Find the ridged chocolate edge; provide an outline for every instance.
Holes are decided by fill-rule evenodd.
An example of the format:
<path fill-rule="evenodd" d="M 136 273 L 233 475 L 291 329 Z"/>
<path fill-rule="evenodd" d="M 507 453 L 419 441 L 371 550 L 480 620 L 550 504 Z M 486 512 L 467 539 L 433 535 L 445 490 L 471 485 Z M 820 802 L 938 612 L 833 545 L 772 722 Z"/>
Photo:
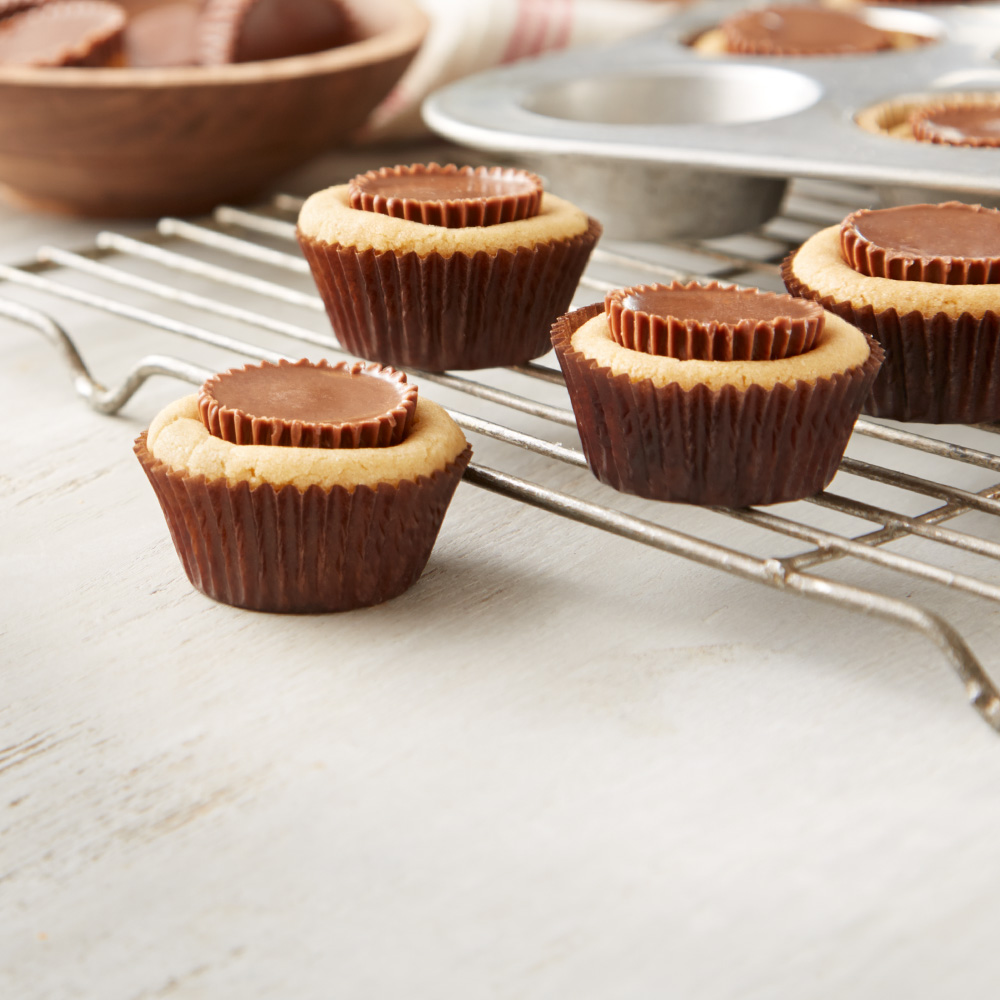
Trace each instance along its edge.
<path fill-rule="evenodd" d="M 14 14 L 41 6 L 49 0 L 0 0 L 0 22 Z"/>
<path fill-rule="evenodd" d="M 602 227 L 592 218 L 585 233 L 513 251 L 419 255 L 413 252 L 377 251 L 324 243 L 299 235 L 299 240 L 338 341 L 350 354 L 398 367 L 414 367 L 432 371 L 477 369 L 519 364 L 548 353 L 551 322 L 567 309 Z"/>
<path fill-rule="evenodd" d="M 624 306 L 624 297 L 656 289 L 682 290 L 697 287 L 715 291 L 727 288 L 715 281 L 706 284 L 674 282 L 670 285 L 654 286 L 641 285 L 612 291 L 605 297 L 605 307 L 613 338 L 623 347 L 654 356 L 688 360 L 728 361 L 739 360 L 777 360 L 802 354 L 811 349 L 824 326 L 821 311 L 815 317 L 799 318 L 776 316 L 772 322 L 706 323 L 629 309 Z M 732 290 L 738 295 L 774 295 L 751 290 Z"/>
<path fill-rule="evenodd" d="M 885 360 L 863 409 L 866 414 L 898 420 L 931 423 L 976 423 L 1000 419 L 1000 313 L 988 311 L 979 317 L 964 313 L 956 319 L 940 312 L 928 317 L 917 311 L 901 313 L 895 309 L 877 311 L 870 305 L 859 306 L 824 295 L 801 282 L 793 273 L 794 252 L 782 263 L 782 276 L 789 293 L 815 301 L 878 341 L 885 353 Z"/>
<path fill-rule="evenodd" d="M 944 145 L 977 148 L 993 148 L 1000 147 L 1000 136 L 995 137 L 983 136 L 970 136 L 958 142 L 949 139 L 945 136 L 936 131 L 936 127 L 927 120 L 929 116 L 942 110 L 965 106 L 958 102 L 953 102 L 920 107 L 910 115 L 910 123 L 914 137 L 918 141 Z"/>
<path fill-rule="evenodd" d="M 627 374 L 616 375 L 571 347 L 571 336 L 582 324 L 601 312 L 600 304 L 561 317 L 552 328 L 553 343 L 566 380 L 587 462 L 597 479 L 618 490 L 656 500 L 733 507 L 789 501 L 819 493 L 835 475 L 863 401 L 868 394 L 881 360 L 882 351 L 875 342 L 865 363 L 828 378 L 765 389 L 755 385 L 743 391 L 729 385 L 716 391 L 702 385 L 688 391 L 675 384 L 657 388 L 649 379 L 633 382 Z"/>
<path fill-rule="evenodd" d="M 842 44 L 837 46 L 811 47 L 806 48 L 752 40 L 734 33 L 731 23 L 743 17 L 760 12 L 751 10 L 726 19 L 718 25 L 724 36 L 727 51 L 733 54 L 771 56 L 815 56 L 861 54 L 883 51 L 894 47 L 893 38 L 889 32 L 883 31 L 881 45 L 873 41 L 871 45 Z"/>
<path fill-rule="evenodd" d="M 846 216 L 841 225 L 840 234 L 841 251 L 845 260 L 853 270 L 866 276 L 894 280 L 920 281 L 933 284 L 972 285 L 1000 283 L 1000 258 L 963 258 L 939 257 L 916 259 L 899 249 L 879 246 L 860 233 L 856 227 L 858 217 L 868 213 L 866 209 Z M 967 208 L 963 203 L 949 202 L 939 207 L 959 204 Z"/>
<path fill-rule="evenodd" d="M 419 578 L 430 555 L 449 504 L 472 454 L 469 446 L 442 470 L 392 486 L 323 489 L 315 485 L 308 488 L 236 485 L 177 472 L 164 465 L 147 450 L 145 431 L 136 439 L 134 450 L 160 502 L 177 553 L 192 585 L 216 601 L 246 609 L 282 613 L 338 612 L 378 604 L 401 594 Z"/>
<path fill-rule="evenodd" d="M 204 425 L 212 436 L 234 444 L 306 448 L 362 448 L 385 447 L 401 443 L 412 429 L 418 396 L 418 386 L 407 382 L 405 374 L 373 363 L 345 362 L 330 363 L 323 359 L 315 363 L 304 359 L 296 362 L 280 361 L 276 365 L 266 361 L 258 365 L 248 365 L 212 376 L 201 387 L 198 398 L 199 409 Z M 325 367 L 350 373 L 371 372 L 370 377 L 379 377 L 395 383 L 403 391 L 398 404 L 383 414 L 364 420 L 345 421 L 340 423 L 288 420 L 275 417 L 257 417 L 238 409 L 224 406 L 213 395 L 215 387 L 222 379 L 249 368 L 290 367 Z M 388 377 L 378 372 L 392 373 Z"/>
<path fill-rule="evenodd" d="M 353 208 L 414 222 L 448 228 L 481 227 L 531 218 L 539 213 L 544 188 L 539 177 L 527 171 L 501 167 L 457 167 L 452 164 L 442 167 L 434 163 L 425 165 L 417 164 L 407 167 L 384 167 L 356 176 L 349 184 L 350 203 Z M 411 198 L 386 197 L 366 191 L 363 185 L 366 180 L 420 175 L 433 174 L 442 176 L 514 174 L 534 182 L 534 189 L 526 192 L 466 199 L 423 200 Z"/>
<path fill-rule="evenodd" d="M 115 25 L 109 22 L 105 35 L 85 40 L 89 43 L 84 47 L 85 36 L 74 43 L 67 45 L 64 58 L 58 64 L 45 64 L 66 67 L 81 67 L 100 68 L 124 64 L 124 36 L 126 24 L 125 12 L 116 4 L 100 2 L 92 4 L 109 14 L 116 15 L 119 23 Z M 24 19 L 57 21 L 64 16 L 60 7 L 45 0 L 10 11 L 0 10 L 0 20 L 7 21 L 7 26 Z M 90 5 L 90 0 L 79 0 L 84 5 Z"/>

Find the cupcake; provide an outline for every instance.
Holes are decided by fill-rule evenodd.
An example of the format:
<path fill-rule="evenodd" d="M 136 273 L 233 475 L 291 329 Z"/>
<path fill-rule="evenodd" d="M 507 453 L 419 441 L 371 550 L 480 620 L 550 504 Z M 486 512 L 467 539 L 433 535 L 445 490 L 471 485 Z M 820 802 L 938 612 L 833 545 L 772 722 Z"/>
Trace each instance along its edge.
<path fill-rule="evenodd" d="M 813 56 L 867 54 L 892 49 L 910 48 L 929 41 L 923 37 L 904 32 L 882 30 L 852 12 L 804 5 L 790 5 L 759 8 L 738 12 L 727 18 L 716 27 L 699 35 L 692 43 L 695 49 L 705 54 L 731 54 L 773 56 Z"/>
<path fill-rule="evenodd" d="M 461 431 L 441 407 L 421 398 L 402 373 L 376 365 L 300 361 L 249 366 L 212 377 L 199 391 L 166 407 L 135 442 L 135 451 L 157 495 L 176 548 L 191 583 L 209 597 L 233 606 L 269 612 L 331 612 L 378 604 L 404 592 L 421 576 L 449 503 L 472 453 Z"/>
<path fill-rule="evenodd" d="M 895 138 L 943 144 L 986 147 L 1000 145 L 1000 96 L 997 92 L 979 91 L 903 96 L 880 102 L 864 109 L 856 114 L 855 121 L 859 127 L 866 131 Z"/>
<path fill-rule="evenodd" d="M 313 195 L 305 204 L 298 219 L 298 237 L 339 342 L 351 353 L 387 364 L 431 370 L 472 369 L 523 363 L 549 351 L 549 325 L 567 308 L 602 226 L 569 203 L 543 191 L 539 177 L 517 169 L 429 165 L 383 168 Z"/>
<path fill-rule="evenodd" d="M 1000 147 L 1000 95 L 993 100 L 976 102 L 945 102 L 922 107 L 911 113 L 910 122 L 914 138 L 919 141 L 950 145 L 981 147 Z"/>
<path fill-rule="evenodd" d="M 820 492 L 834 476 L 881 359 L 881 351 L 866 335 L 817 305 L 786 296 L 719 285 L 676 284 L 639 286 L 609 293 L 604 302 L 561 317 L 553 327 L 553 342 L 565 377 L 588 464 L 599 480 L 621 491 L 659 500 L 735 507 L 792 500 Z"/>
<path fill-rule="evenodd" d="M 887 357 L 864 409 L 873 415 L 901 420 L 934 423 L 991 421 L 1000 418 L 1000 211 L 956 202 L 935 205 L 923 204 L 854 212 L 840 225 L 819 231 L 783 263 L 783 278 L 790 293 L 814 300 L 877 339 Z"/>

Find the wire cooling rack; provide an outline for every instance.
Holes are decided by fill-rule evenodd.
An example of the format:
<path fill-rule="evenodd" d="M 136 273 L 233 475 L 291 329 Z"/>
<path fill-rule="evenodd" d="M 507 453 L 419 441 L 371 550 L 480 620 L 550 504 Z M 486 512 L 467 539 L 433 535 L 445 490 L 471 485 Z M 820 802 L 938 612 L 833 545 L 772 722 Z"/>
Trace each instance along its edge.
<path fill-rule="evenodd" d="M 1000 482 L 1000 454 L 995 453 L 997 426 L 918 428 L 861 418 L 832 488 L 806 501 L 760 509 L 686 508 L 685 532 L 667 526 L 678 507 L 621 497 L 606 489 L 607 503 L 598 503 L 473 462 L 464 478 L 478 487 L 756 583 L 881 618 L 922 634 L 940 649 L 965 686 L 971 704 L 994 729 L 1000 730 L 1000 693 L 960 633 L 940 615 L 897 595 L 915 578 L 988 601 L 1000 602 L 995 563 L 1000 555 Z M 281 195 L 251 211 L 221 205 L 210 217 L 194 222 L 166 217 L 140 238 L 106 230 L 82 251 L 42 246 L 35 260 L 17 267 L 1 266 L 0 316 L 35 328 L 54 342 L 78 392 L 99 413 L 115 414 L 151 376 L 162 375 L 199 385 L 214 369 L 187 358 L 157 353 L 138 357 L 117 385 L 108 388 L 93 376 L 74 339 L 50 312 L 57 300 L 116 316 L 143 329 L 164 332 L 222 351 L 229 361 L 340 354 L 294 239 L 294 221 L 301 199 Z M 873 201 L 870 192 L 851 186 L 799 181 L 787 201 L 783 215 L 756 233 L 701 244 L 599 246 L 581 283 L 576 306 L 600 299 L 606 290 L 640 281 L 709 278 L 779 290 L 778 262 L 812 232 Z M 413 373 L 420 383 L 431 383 L 493 414 L 499 406 L 503 421 L 450 409 L 464 430 L 585 470 L 583 452 L 548 438 L 576 432 L 560 371 L 544 362 L 509 369 L 479 373 Z M 877 592 L 832 578 L 830 567 L 866 563 L 888 571 L 884 591 Z M 713 541 L 711 525 L 721 517 L 759 528 L 745 550 Z M 988 580 L 948 567 L 955 553 L 986 557 Z M 931 479 L 904 470 L 914 456 L 933 456 L 940 474 Z M 919 556 L 889 549 L 891 542 L 920 540 Z M 957 469 L 980 477 L 968 489 L 955 485 Z M 870 442 L 876 445 L 875 461 L 853 456 Z M 297 344 L 291 352 L 263 346 L 267 339 Z M 528 419 L 532 432 L 510 425 Z M 944 525 L 962 517 L 961 529 Z"/>

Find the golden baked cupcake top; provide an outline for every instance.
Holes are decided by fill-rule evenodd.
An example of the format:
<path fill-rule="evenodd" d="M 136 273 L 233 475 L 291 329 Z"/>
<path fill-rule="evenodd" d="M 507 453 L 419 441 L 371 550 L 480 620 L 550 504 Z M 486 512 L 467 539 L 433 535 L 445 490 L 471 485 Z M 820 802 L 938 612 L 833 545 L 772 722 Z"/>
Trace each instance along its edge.
<path fill-rule="evenodd" d="M 997 309 L 997 283 L 1000 278 L 1000 211 L 955 201 L 936 205 L 916 205 L 854 213 L 841 224 L 819 231 L 794 254 L 787 266 L 791 275 L 805 286 L 836 301 L 867 304 L 877 311 L 919 312 L 929 317 L 941 313 L 953 318 L 966 314 L 978 316 Z"/>
<path fill-rule="evenodd" d="M 433 253 L 448 257 L 456 253 L 471 255 L 481 252 L 514 251 L 587 233 L 591 222 L 582 210 L 542 190 L 540 180 L 531 173 L 500 168 L 463 168 L 430 164 L 388 168 L 355 177 L 350 183 L 332 187 L 311 196 L 300 211 L 298 226 L 301 237 L 332 245 L 350 246 L 358 250 Z"/>
<path fill-rule="evenodd" d="M 938 94 L 905 95 L 879 102 L 863 109 L 855 115 L 855 123 L 865 131 L 901 139 L 933 142 L 973 147 L 998 145 L 992 140 L 1000 126 L 1000 99 L 995 91 L 970 91 Z M 957 116 L 958 126 L 947 124 L 953 114 Z M 938 128 L 933 123 L 934 118 L 940 120 L 942 127 Z M 922 133 L 918 139 L 915 128 Z"/>
<path fill-rule="evenodd" d="M 420 398 L 402 373 L 377 365 L 298 362 L 249 366 L 209 378 L 198 395 L 188 396 L 167 407 L 152 421 L 145 444 L 153 457 L 171 468 L 211 480 L 278 487 L 293 485 L 303 491 L 314 485 L 322 488 L 391 485 L 439 472 L 462 453 L 467 445 L 461 430 L 440 406 Z"/>
<path fill-rule="evenodd" d="M 659 388 L 675 384 L 686 390 L 703 385 L 716 390 L 728 385 L 741 390 L 756 385 L 768 390 L 779 384 L 793 386 L 798 382 L 813 382 L 864 364 L 871 351 L 864 334 L 837 317 L 812 304 L 788 296 L 740 289 L 715 283 L 704 285 L 675 283 L 671 285 L 643 286 L 607 296 L 605 312 L 594 316 L 573 333 L 571 347 L 615 375 L 627 375 L 632 382 L 647 380 Z M 654 312 L 662 321 L 663 331 L 683 329 L 689 336 L 677 338 L 663 337 L 662 343 L 681 357 L 624 346 L 622 334 L 615 334 L 617 305 L 622 300 L 638 304 L 640 312 Z M 704 344 L 703 357 L 690 357 L 692 342 Z M 755 352 L 780 356 L 754 359 Z M 742 341 L 743 346 L 733 350 L 733 341 Z M 677 339 L 684 343 L 681 351 L 676 348 Z M 642 347 L 652 346 L 648 338 Z"/>

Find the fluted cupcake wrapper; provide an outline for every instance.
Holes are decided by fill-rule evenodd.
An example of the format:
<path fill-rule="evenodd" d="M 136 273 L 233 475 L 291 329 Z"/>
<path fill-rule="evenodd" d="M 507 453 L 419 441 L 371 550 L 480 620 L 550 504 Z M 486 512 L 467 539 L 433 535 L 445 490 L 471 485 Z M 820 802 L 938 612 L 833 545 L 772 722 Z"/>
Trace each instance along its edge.
<path fill-rule="evenodd" d="M 268 484 L 252 488 L 245 482 L 230 485 L 225 479 L 208 480 L 171 469 L 148 452 L 145 432 L 137 438 L 134 450 L 159 500 L 176 549 L 191 583 L 213 600 L 257 611 L 296 613 L 343 611 L 377 604 L 399 595 L 416 582 L 427 563 L 450 500 L 472 455 L 469 446 L 441 471 L 393 486 L 324 489 L 314 485 L 303 491 L 291 485 L 276 489 Z"/>
<path fill-rule="evenodd" d="M 891 419 L 932 423 L 977 423 L 1000 419 L 1000 313 L 989 311 L 978 317 L 966 313 L 954 318 L 942 313 L 926 316 L 919 312 L 900 313 L 895 309 L 876 311 L 871 305 L 859 306 L 823 295 L 801 282 L 792 271 L 793 254 L 782 264 L 782 277 L 791 295 L 812 299 L 875 339 L 884 348 L 885 360 L 863 409 L 866 414 Z"/>
<path fill-rule="evenodd" d="M 602 227 L 592 219 L 587 231 L 579 235 L 509 252 L 442 255 L 365 250 L 317 241 L 299 234 L 299 241 L 340 344 L 352 354 L 386 364 L 437 371 L 449 369 L 476 369 L 524 363 L 550 350 L 549 330 L 554 318 L 567 309 Z"/>
<path fill-rule="evenodd" d="M 835 475 L 864 398 L 868 395 L 881 359 L 881 350 L 874 343 L 868 361 L 841 374 L 789 386 L 711 389 L 702 385 L 688 391 L 675 384 L 657 388 L 650 380 L 634 382 L 625 374 L 617 375 L 571 347 L 572 334 L 602 309 L 598 304 L 559 318 L 553 329 L 553 342 L 566 379 L 587 462 L 599 480 L 621 491 L 656 500 L 734 507 L 794 500 L 820 492 Z"/>

